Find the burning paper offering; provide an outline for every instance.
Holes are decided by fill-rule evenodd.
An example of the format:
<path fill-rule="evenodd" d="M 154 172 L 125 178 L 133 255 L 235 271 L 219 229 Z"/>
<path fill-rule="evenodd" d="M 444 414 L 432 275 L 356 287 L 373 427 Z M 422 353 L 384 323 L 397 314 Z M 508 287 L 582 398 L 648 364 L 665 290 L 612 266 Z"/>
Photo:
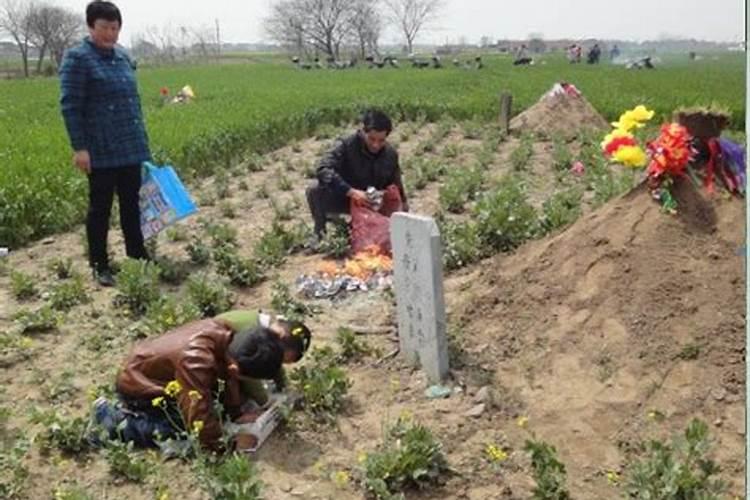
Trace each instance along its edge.
<path fill-rule="evenodd" d="M 366 291 L 376 289 L 386 289 L 391 286 L 393 265 L 392 260 L 389 256 L 383 255 L 378 247 L 372 246 L 364 249 L 340 265 L 334 261 L 326 260 L 319 263 L 313 273 L 301 275 L 297 280 L 298 292 L 308 299 L 315 298 L 332 298 L 346 292 L 357 291 Z"/>

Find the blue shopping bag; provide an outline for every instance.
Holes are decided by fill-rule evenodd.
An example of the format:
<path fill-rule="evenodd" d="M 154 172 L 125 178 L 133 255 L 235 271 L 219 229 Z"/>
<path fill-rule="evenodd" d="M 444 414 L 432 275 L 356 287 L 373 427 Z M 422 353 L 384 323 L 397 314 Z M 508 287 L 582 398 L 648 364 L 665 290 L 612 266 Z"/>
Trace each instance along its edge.
<path fill-rule="evenodd" d="M 158 167 L 149 162 L 143 162 L 142 184 L 140 190 L 140 213 L 141 227 L 144 239 L 148 239 L 167 227 L 181 219 L 197 212 L 197 208 L 172 166 L 168 165 Z"/>

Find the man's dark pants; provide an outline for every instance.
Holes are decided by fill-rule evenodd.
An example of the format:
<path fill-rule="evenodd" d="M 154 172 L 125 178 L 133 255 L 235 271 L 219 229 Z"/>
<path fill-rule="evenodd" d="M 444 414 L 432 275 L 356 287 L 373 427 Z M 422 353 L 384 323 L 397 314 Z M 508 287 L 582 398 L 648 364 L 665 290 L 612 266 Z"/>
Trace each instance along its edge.
<path fill-rule="evenodd" d="M 321 236 L 325 231 L 327 216 L 331 214 L 346 214 L 350 213 L 350 200 L 346 195 L 337 193 L 332 190 L 320 185 L 318 181 L 314 181 L 306 188 L 306 196 L 311 214 L 314 222 L 314 230 L 316 235 Z"/>
<path fill-rule="evenodd" d="M 110 215 L 115 191 L 118 195 L 120 218 L 120 224 L 124 235 L 127 257 L 142 259 L 148 258 L 140 225 L 139 192 L 141 184 L 141 166 L 137 166 L 92 169 L 88 176 L 89 186 L 89 206 L 86 225 L 90 265 L 96 269 L 104 269 L 108 268 L 107 241 Z"/>

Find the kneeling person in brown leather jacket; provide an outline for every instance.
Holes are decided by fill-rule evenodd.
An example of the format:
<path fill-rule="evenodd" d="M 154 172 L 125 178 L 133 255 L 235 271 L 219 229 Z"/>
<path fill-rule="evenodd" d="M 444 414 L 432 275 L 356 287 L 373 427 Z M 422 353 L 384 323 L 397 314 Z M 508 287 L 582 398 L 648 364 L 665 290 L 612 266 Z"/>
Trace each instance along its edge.
<path fill-rule="evenodd" d="M 222 380 L 224 387 L 220 402 L 224 410 L 224 417 L 233 420 L 241 416 L 241 407 L 251 398 L 264 405 L 264 394 L 258 394 L 259 380 L 270 379 L 283 386 L 283 364 L 299 361 L 310 346 L 311 332 L 303 323 L 289 321 L 253 311 L 229 311 L 214 318 L 195 321 L 174 329 L 157 338 L 145 340 L 135 345 L 117 376 L 116 388 L 120 402 L 114 405 L 103 399 L 97 400 L 94 409 L 94 422 L 109 432 L 110 437 L 134 442 L 136 446 L 155 446 L 155 436 L 163 439 L 175 436 L 186 429 L 175 429 L 174 422 L 183 423 L 188 431 L 198 433 L 201 444 L 208 449 L 220 449 L 222 433 L 221 421 L 214 411 L 214 399 Z"/>

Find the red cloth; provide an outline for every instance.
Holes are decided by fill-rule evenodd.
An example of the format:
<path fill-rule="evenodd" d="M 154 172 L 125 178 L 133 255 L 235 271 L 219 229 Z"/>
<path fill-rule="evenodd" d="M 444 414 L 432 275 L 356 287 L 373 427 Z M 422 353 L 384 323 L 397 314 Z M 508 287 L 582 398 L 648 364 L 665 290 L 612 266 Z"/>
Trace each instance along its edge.
<path fill-rule="evenodd" d="M 391 256 L 391 245 L 389 227 L 390 216 L 395 212 L 402 210 L 402 200 L 397 186 L 390 185 L 384 190 L 383 202 L 379 212 L 351 201 L 351 247 L 354 254 L 361 252 L 369 247 L 376 246 L 382 254 Z"/>

